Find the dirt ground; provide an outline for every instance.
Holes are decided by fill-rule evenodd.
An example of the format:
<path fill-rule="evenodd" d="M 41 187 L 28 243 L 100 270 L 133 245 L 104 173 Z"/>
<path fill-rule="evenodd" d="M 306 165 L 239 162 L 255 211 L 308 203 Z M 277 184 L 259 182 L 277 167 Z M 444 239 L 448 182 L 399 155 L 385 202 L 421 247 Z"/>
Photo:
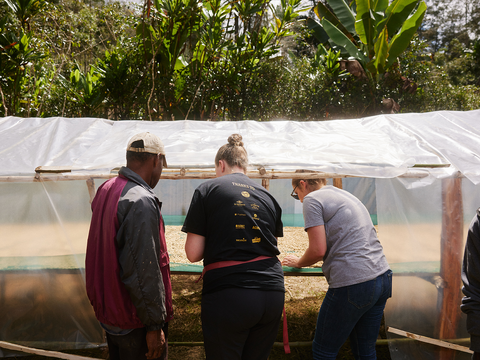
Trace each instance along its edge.
<path fill-rule="evenodd" d="M 317 314 L 328 286 L 323 276 L 287 276 L 285 280 L 286 290 L 286 309 L 288 324 L 289 341 L 294 345 L 298 342 L 300 346 L 291 346 L 291 354 L 285 355 L 282 344 L 282 327 L 280 327 L 276 344 L 273 348 L 269 360 L 302 360 L 312 358 L 310 343 L 313 337 Z M 169 325 L 169 360 L 205 360 L 205 354 L 202 346 L 193 343 L 203 342 L 201 327 L 200 315 L 201 283 L 196 283 L 197 275 L 172 275 L 173 299 L 175 316 Z M 284 232 L 284 237 L 279 239 L 280 259 L 289 253 L 301 256 L 309 244 L 303 228 L 285 227 Z M 188 263 L 184 253 L 185 234 L 180 231 L 180 226 L 167 226 L 166 235 L 171 262 L 180 263 Z M 65 351 L 83 356 L 106 359 L 108 352 L 104 349 Z M 387 345 L 377 346 L 377 355 L 379 360 L 391 360 Z M 348 360 L 353 359 L 347 341 L 336 359 Z M 29 360 L 36 360 L 55 359 L 37 356 L 29 356 L 18 359 Z M 384 330 L 381 330 L 380 337 L 385 338 Z"/>
<path fill-rule="evenodd" d="M 278 245 L 281 253 L 279 257 L 280 259 L 289 254 L 293 254 L 299 256 L 301 256 L 308 246 L 308 239 L 306 233 L 303 228 L 293 227 L 284 227 L 284 236 L 278 239 Z M 174 263 L 189 263 L 185 255 L 184 247 L 186 236 L 181 230 L 181 226 L 166 226 L 166 233 L 167 245 L 170 257 L 170 261 Z M 195 264 L 202 264 L 202 261 Z M 321 266 L 320 262 L 317 266 Z"/>

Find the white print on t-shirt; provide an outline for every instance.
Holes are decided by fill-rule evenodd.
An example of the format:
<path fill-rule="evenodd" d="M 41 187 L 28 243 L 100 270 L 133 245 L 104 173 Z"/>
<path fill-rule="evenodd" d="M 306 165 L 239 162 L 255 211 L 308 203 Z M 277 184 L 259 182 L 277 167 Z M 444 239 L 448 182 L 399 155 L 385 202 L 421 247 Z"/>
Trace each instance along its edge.
<path fill-rule="evenodd" d="M 249 185 L 237 183 L 236 182 L 232 182 L 232 185 L 241 187 L 248 188 L 252 190 L 256 190 L 255 187 Z"/>

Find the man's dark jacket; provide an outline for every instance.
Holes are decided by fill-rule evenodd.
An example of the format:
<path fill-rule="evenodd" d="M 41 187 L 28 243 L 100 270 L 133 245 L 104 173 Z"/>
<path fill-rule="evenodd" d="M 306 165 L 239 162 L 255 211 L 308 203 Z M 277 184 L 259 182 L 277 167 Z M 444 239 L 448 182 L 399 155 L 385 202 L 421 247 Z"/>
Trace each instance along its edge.
<path fill-rule="evenodd" d="M 124 329 L 146 327 L 147 331 L 160 329 L 172 316 L 172 304 L 169 262 L 164 232 L 164 223 L 160 212 L 161 204 L 153 191 L 138 174 L 123 166 L 119 172 L 119 176 L 109 180 L 100 186 L 92 203 L 92 217 L 88 239 L 85 264 L 87 294 L 94 309 L 97 319 L 102 323 Z"/>

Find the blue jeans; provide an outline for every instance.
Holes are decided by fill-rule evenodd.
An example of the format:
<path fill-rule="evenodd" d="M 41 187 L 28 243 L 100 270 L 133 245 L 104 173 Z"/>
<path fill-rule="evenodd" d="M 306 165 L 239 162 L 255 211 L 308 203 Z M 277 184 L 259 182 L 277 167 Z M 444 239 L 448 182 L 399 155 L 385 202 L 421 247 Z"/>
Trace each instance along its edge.
<path fill-rule="evenodd" d="M 336 359 L 338 352 L 347 339 L 350 338 L 351 347 L 355 359 L 369 360 L 376 359 L 376 351 L 375 347 L 386 302 L 391 295 L 392 289 L 392 272 L 390 270 L 372 280 L 354 285 L 328 290 L 319 312 L 313 344 L 313 358 L 317 360 Z"/>

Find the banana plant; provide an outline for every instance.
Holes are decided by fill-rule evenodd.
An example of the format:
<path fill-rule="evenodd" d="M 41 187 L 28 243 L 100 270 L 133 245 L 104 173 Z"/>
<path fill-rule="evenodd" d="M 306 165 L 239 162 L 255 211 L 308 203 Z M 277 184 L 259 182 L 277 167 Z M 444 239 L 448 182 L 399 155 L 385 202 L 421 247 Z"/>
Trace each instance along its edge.
<path fill-rule="evenodd" d="M 350 6 L 343 0 L 327 0 L 328 4 L 333 11 L 320 1 L 314 10 L 321 22 L 318 22 L 310 17 L 306 24 L 312 29 L 315 36 L 321 43 L 342 49 L 343 53 L 358 60 L 371 76 L 375 80 L 396 62 L 399 55 L 405 51 L 418 28 L 421 24 L 427 7 L 423 0 L 395 0 L 389 4 L 388 0 L 355 0 Z"/>
<path fill-rule="evenodd" d="M 336 52 L 329 48 L 328 50 L 321 44 L 320 44 L 315 55 L 313 59 L 312 64 L 314 68 L 324 67 L 326 71 L 326 75 L 334 79 L 341 78 L 345 78 L 351 75 L 346 70 L 342 70 L 339 61 L 341 54 L 340 50 Z"/>

